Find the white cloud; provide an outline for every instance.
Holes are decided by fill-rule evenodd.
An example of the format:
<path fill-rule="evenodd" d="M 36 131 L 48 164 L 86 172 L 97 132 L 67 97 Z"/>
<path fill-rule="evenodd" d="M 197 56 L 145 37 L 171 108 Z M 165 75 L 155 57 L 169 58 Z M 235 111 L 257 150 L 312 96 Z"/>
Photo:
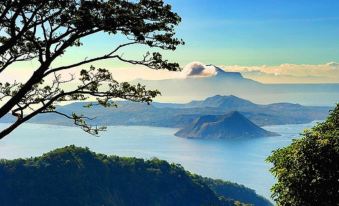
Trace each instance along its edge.
<path fill-rule="evenodd" d="M 276 66 L 266 66 L 268 65 L 256 66 L 222 65 L 217 67 L 197 62 L 192 62 L 184 67 L 182 72 L 173 72 L 165 70 L 153 70 L 137 66 L 130 68 L 110 68 L 114 78 L 119 81 L 129 81 L 137 79 L 153 80 L 170 79 L 199 78 L 214 76 L 219 72 L 219 68 L 231 72 L 240 72 L 244 77 L 264 83 L 339 83 L 339 63 L 331 62 L 324 64 L 313 65 L 309 64 L 283 64 Z M 12 82 L 15 80 L 20 82 L 27 80 L 30 76 L 33 70 L 21 68 L 11 68 L 0 75 L 0 82 L 5 82 L 7 81 Z M 69 79 L 69 74 L 78 74 L 80 68 L 61 72 L 65 78 Z"/>
<path fill-rule="evenodd" d="M 128 81 L 137 79 L 152 80 L 175 79 L 195 78 L 199 78 L 213 76 L 217 74 L 219 69 L 214 66 L 209 65 L 205 65 L 199 62 L 193 62 L 188 64 L 184 67 L 182 71 L 178 72 L 169 71 L 165 70 L 154 70 L 146 68 L 135 67 L 131 68 L 117 69 L 111 69 L 113 74 L 114 78 L 120 81 Z"/>
<path fill-rule="evenodd" d="M 220 68 L 227 72 L 240 72 L 244 77 L 264 83 L 339 83 L 339 63 L 333 62 L 318 65 L 304 64 L 284 64 L 276 66 L 269 66 L 265 65 L 259 66 L 240 66 L 236 65 L 232 66 L 220 66 L 216 67 L 211 65 L 206 65 L 199 62 L 192 62 L 185 66 L 181 72 L 171 72 L 164 70 L 154 70 L 136 67 L 132 69 L 112 69 L 111 71 L 116 79 L 122 81 L 122 80 L 127 81 L 135 79 L 143 79 L 152 80 L 171 79 L 200 78 L 214 76 L 218 73 Z"/>
<path fill-rule="evenodd" d="M 268 83 L 339 83 L 339 63 L 333 62 L 325 64 L 314 65 L 308 64 L 283 64 L 276 66 L 265 66 L 267 65 L 259 66 L 237 66 L 239 65 L 231 66 L 220 66 L 226 71 L 241 72 L 245 77 L 253 79 L 261 82 Z"/>
<path fill-rule="evenodd" d="M 208 66 L 203 64 L 199 62 L 193 62 L 185 66 L 182 72 L 182 75 L 187 78 L 205 77 L 214 76 L 217 74 L 217 70 L 215 66 L 211 66 L 211 65 Z"/>

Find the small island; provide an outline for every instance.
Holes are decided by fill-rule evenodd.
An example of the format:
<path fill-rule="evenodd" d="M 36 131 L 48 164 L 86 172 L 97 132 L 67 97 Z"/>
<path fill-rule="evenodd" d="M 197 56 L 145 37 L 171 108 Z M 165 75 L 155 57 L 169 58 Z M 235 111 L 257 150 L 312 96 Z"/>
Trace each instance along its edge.
<path fill-rule="evenodd" d="M 245 117 L 241 113 L 234 111 L 223 115 L 205 115 L 198 118 L 190 125 L 178 131 L 175 135 L 179 137 L 189 138 L 212 139 L 223 139 L 246 138 L 263 137 L 274 136 L 278 136 L 278 134 L 265 130 L 252 122 Z"/>

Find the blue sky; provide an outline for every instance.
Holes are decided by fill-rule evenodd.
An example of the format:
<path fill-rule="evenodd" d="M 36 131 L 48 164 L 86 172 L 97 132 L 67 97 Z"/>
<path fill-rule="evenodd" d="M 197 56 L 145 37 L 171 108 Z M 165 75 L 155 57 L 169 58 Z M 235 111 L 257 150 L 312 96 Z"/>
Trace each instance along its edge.
<path fill-rule="evenodd" d="M 291 64 L 324 64 L 330 62 L 339 62 L 339 1 L 335 0 L 163 0 L 173 6 L 173 10 L 177 12 L 182 18 L 182 22 L 177 29 L 177 37 L 184 39 L 186 45 L 180 47 L 174 52 L 165 52 L 166 57 L 183 65 L 197 60 L 207 64 L 224 65 L 234 65 L 249 66 Z M 105 53 L 112 49 L 112 39 L 103 35 L 94 35 L 84 40 L 85 46 L 79 50 L 70 52 L 70 58 L 65 58 L 61 61 L 73 59 L 77 56 L 88 57 L 88 54 L 97 55 Z M 134 47 L 123 54 L 136 58 L 140 57 L 144 51 L 138 47 Z M 99 65 L 111 67 L 122 66 L 119 62 L 106 62 Z M 117 43 L 123 42 L 119 37 Z"/>
<path fill-rule="evenodd" d="M 331 0 L 208 0 L 167 0 L 184 20 L 178 29 L 178 36 L 183 38 L 187 44 L 172 55 L 184 64 L 196 60 L 207 63 L 233 65 L 277 65 L 286 63 L 299 64 L 320 64 L 333 61 L 339 61 L 339 1 Z"/>
<path fill-rule="evenodd" d="M 173 10 L 182 17 L 182 22 L 177 29 L 177 37 L 183 39 L 187 43 L 173 52 L 163 52 L 165 58 L 178 63 L 183 67 L 189 63 L 198 61 L 207 64 L 214 64 L 226 70 L 242 72 L 245 76 L 262 82 L 273 83 L 339 83 L 339 0 L 163 0 L 173 6 Z M 98 34 L 83 39 L 84 47 L 69 49 L 64 56 L 58 59 L 56 63 L 62 65 L 73 63 L 84 59 L 103 55 L 108 53 L 119 44 L 128 42 L 125 37 L 119 36 L 110 37 L 103 34 Z M 123 80 L 133 78 L 172 78 L 173 74 L 144 70 L 133 70 L 137 67 L 114 60 L 94 62 L 94 66 L 113 69 L 116 78 Z M 125 58 L 140 59 L 146 50 L 137 46 L 121 51 Z M 36 68 L 37 62 L 33 61 L 27 67 Z M 26 64 L 17 64 L 16 68 L 27 68 Z M 128 71 L 124 69 L 133 69 Z"/>

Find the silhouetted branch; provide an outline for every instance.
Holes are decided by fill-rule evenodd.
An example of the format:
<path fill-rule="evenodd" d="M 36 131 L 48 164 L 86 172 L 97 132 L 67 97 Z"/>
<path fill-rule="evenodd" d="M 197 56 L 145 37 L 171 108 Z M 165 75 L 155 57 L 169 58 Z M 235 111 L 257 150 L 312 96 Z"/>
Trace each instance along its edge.
<path fill-rule="evenodd" d="M 79 101 L 94 97 L 101 106 L 111 106 L 112 98 L 118 98 L 149 103 L 160 92 L 146 90 L 144 86 L 116 82 L 108 71 L 104 69 L 95 70 L 93 66 L 89 71 L 81 70 L 80 84 L 75 90 L 65 91 L 63 86 L 71 82 L 77 84 L 73 76 L 67 80 L 62 80 L 61 75 L 56 72 L 81 66 L 101 60 L 112 59 L 117 59 L 126 63 L 142 65 L 154 69 L 164 69 L 175 71 L 180 69 L 178 64 L 169 62 L 163 59 L 160 53 L 147 53 L 140 60 L 126 59 L 117 53 L 121 49 L 135 44 L 164 50 L 175 50 L 177 46 L 183 44 L 182 40 L 175 38 L 175 27 L 181 20 L 179 16 L 171 10 L 171 6 L 164 4 L 163 0 L 146 0 L 132 1 L 116 0 L 94 1 L 66 0 L 42 0 L 36 1 L 30 0 L 0 1 L 0 75 L 17 62 L 37 59 L 39 64 L 33 71 L 32 75 L 24 82 L 16 83 L 4 83 L 0 85 L 0 119 L 8 114 L 15 116 L 18 120 L 0 134 L 0 138 L 8 134 L 18 126 L 37 114 L 48 111 L 55 113 L 55 105 L 62 102 Z M 81 40 L 86 37 L 101 32 L 110 35 L 124 35 L 130 42 L 119 45 L 106 55 L 99 56 L 70 64 L 54 68 L 52 66 L 55 60 L 63 55 L 69 48 L 82 46 Z M 48 78 L 54 74 L 54 81 L 47 83 Z M 91 130 L 84 126 L 87 131 Z"/>

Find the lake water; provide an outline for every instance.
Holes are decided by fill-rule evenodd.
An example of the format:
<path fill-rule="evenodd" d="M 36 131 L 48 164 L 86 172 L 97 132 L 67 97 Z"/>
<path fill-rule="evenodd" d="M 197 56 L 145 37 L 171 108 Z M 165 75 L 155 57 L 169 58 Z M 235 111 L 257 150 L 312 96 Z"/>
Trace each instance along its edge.
<path fill-rule="evenodd" d="M 0 158 L 5 159 L 11 159 L 35 156 L 38 156 L 53 149 L 73 144 L 77 146 L 88 147 L 93 151 L 110 155 L 114 155 L 145 158 L 150 158 L 155 157 L 183 165 L 187 170 L 207 177 L 218 178 L 242 184 L 255 190 L 261 195 L 270 198 L 270 188 L 274 183 L 274 178 L 269 172 L 270 165 L 264 161 L 272 150 L 285 146 L 291 143 L 292 139 L 297 137 L 306 128 L 312 127 L 316 122 L 307 124 L 267 126 L 265 129 L 281 134 L 281 136 L 250 139 L 234 140 L 196 140 L 179 138 L 173 135 L 178 129 L 134 126 L 114 126 L 108 127 L 108 131 L 103 133 L 100 137 L 94 137 L 83 132 L 78 128 L 49 125 L 29 124 L 24 124 L 9 136 L 0 141 Z M 0 124 L 0 128 L 4 128 L 7 124 Z"/>

